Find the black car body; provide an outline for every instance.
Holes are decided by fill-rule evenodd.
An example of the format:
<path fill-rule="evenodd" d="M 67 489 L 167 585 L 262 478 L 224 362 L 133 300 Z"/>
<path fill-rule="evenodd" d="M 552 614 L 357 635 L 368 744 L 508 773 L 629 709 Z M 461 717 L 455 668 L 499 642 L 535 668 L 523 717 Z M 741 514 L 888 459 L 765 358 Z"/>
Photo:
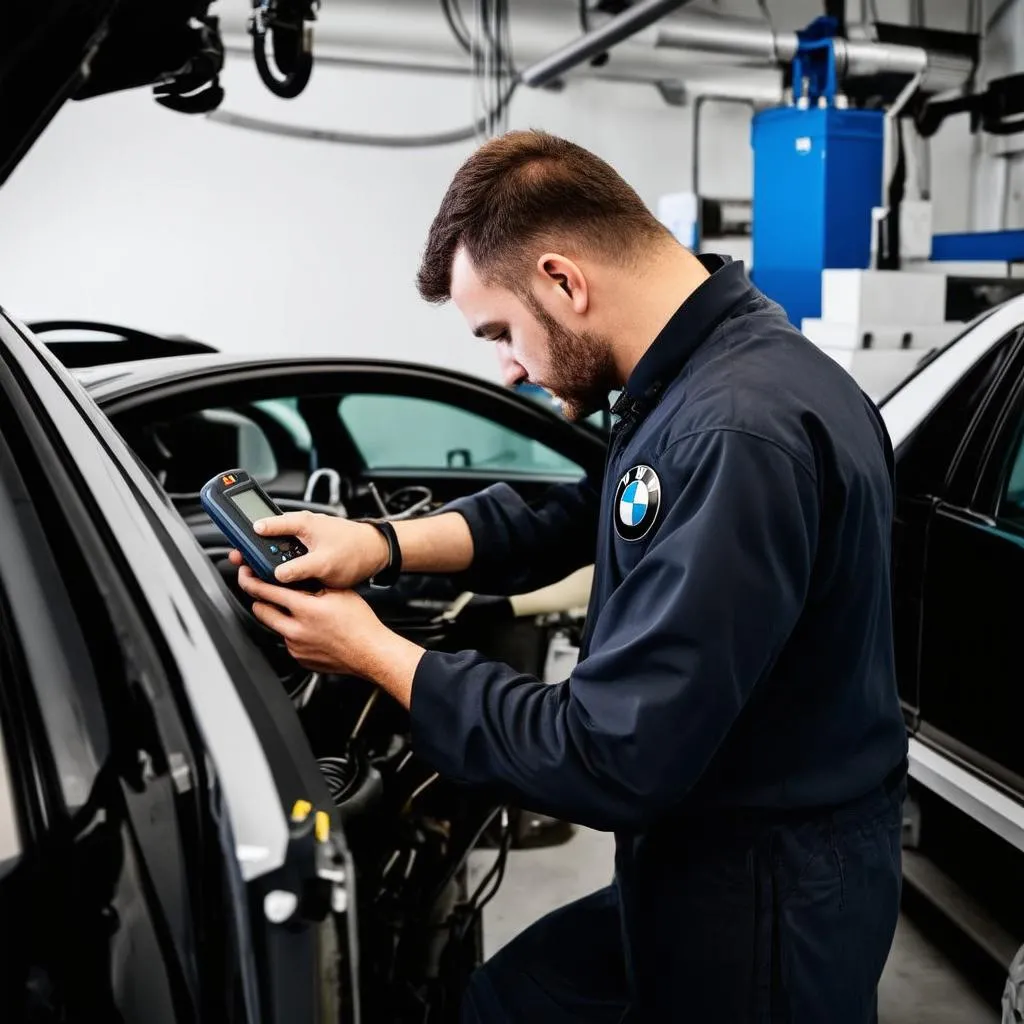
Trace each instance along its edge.
<path fill-rule="evenodd" d="M 944 909 L 1005 968 L 1024 939 L 1024 904 L 1019 883 L 1024 864 L 1024 750 L 1020 737 L 1024 703 L 1019 640 L 1021 608 L 1018 583 L 1024 568 L 1024 301 L 1015 298 L 975 319 L 961 335 L 881 403 L 897 454 L 897 494 L 894 542 L 897 676 L 906 719 L 911 730 L 910 761 L 914 785 L 907 816 L 911 852 L 905 860 L 906 879 Z"/>
<path fill-rule="evenodd" d="M 510 841 L 497 798 L 440 781 L 410 752 L 406 714 L 359 680 L 313 677 L 300 669 L 238 601 L 222 538 L 197 507 L 196 476 L 248 458 L 280 502 L 302 506 L 311 469 L 341 468 L 340 498 L 347 514 L 408 514 L 500 477 L 533 494 L 552 480 L 599 469 L 605 448 L 600 433 L 569 424 L 534 402 L 479 381 L 427 368 L 368 362 L 233 359 L 220 356 L 187 356 L 82 370 L 94 399 L 27 330 L 6 318 L 0 324 L 0 495 L 11 553 L 0 568 L 3 628 L 0 891 L 5 948 L 2 999 L 13 1020 L 397 1021 L 453 1018 L 462 981 L 480 958 L 479 912 L 496 878 L 473 894 L 466 890 L 465 858 L 489 827 L 497 833 L 499 865 Z M 463 595 L 445 578 L 408 578 L 394 591 L 369 596 L 390 625 L 429 646 L 480 646 L 539 673 L 551 630 L 579 623 L 570 598 L 516 616 L 509 602 Z M 439 466 L 367 464 L 365 436 L 354 439 L 338 413 L 361 400 L 360 423 L 405 432 L 418 420 L 365 405 L 373 395 L 458 417 Z"/>

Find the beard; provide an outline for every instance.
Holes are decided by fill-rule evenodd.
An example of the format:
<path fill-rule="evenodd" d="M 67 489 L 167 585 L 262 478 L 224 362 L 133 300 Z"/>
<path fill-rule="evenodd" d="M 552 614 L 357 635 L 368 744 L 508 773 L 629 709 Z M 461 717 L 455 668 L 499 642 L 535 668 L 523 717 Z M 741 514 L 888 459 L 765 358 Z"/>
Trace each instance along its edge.
<path fill-rule="evenodd" d="M 570 421 L 577 421 L 608 407 L 608 395 L 616 387 L 611 347 L 607 340 L 593 331 L 573 332 L 559 323 L 530 295 L 530 305 L 535 316 L 546 332 L 548 343 L 548 367 L 542 380 L 533 381 L 561 402 L 563 414 Z"/>

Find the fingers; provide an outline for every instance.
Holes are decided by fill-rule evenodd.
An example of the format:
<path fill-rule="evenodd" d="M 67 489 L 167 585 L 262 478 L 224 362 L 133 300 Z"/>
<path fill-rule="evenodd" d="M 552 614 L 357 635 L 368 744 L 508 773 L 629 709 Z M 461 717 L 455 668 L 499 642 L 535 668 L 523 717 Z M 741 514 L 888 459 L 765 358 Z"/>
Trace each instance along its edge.
<path fill-rule="evenodd" d="M 243 557 L 238 550 L 233 550 L 229 553 L 228 558 L 231 564 L 237 567 L 240 567 L 245 564 Z"/>
<path fill-rule="evenodd" d="M 295 536 L 305 542 L 309 540 L 311 522 L 315 516 L 308 511 L 298 511 L 285 513 L 254 522 L 254 531 L 261 536 Z"/>
<path fill-rule="evenodd" d="M 289 615 L 270 604 L 257 601 L 252 606 L 252 613 L 256 619 L 288 640 L 292 638 L 296 629 L 296 623 Z"/>
<path fill-rule="evenodd" d="M 249 567 L 244 566 L 239 569 L 238 582 L 241 589 L 251 597 L 258 601 L 266 602 L 292 611 L 305 596 L 295 591 L 268 583 L 256 576 Z"/>
<path fill-rule="evenodd" d="M 312 579 L 319 579 L 323 576 L 322 567 L 322 560 L 314 554 L 310 553 L 277 566 L 275 570 L 275 578 L 282 583 L 288 583 Z"/>

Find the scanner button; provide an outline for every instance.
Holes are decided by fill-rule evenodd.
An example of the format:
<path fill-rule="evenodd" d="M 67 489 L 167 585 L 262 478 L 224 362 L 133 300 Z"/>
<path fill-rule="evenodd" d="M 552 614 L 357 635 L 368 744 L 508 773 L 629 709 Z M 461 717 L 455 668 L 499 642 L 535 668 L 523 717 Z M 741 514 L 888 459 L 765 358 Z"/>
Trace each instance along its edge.
<path fill-rule="evenodd" d="M 291 545 L 289 541 L 281 540 L 278 545 L 279 549 L 286 552 L 291 549 Z"/>
<path fill-rule="evenodd" d="M 282 554 L 279 560 L 283 563 L 288 561 L 288 555 Z"/>
<path fill-rule="evenodd" d="M 271 554 L 276 554 L 280 551 L 277 545 L 272 544 L 269 549 Z"/>

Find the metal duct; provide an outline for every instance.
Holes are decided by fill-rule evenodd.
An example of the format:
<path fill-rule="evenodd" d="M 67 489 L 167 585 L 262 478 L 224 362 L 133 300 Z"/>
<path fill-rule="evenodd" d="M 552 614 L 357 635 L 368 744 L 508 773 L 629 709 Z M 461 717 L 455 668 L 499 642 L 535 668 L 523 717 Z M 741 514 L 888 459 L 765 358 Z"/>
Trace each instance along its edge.
<path fill-rule="evenodd" d="M 921 76 L 921 89 L 938 92 L 960 88 L 968 83 L 973 72 L 972 60 L 964 56 L 902 45 L 863 41 L 837 40 L 835 48 L 839 74 L 864 76 L 879 73 L 897 73 Z"/>
<path fill-rule="evenodd" d="M 775 33 L 766 25 L 750 21 L 693 15 L 657 25 L 655 47 L 731 56 L 740 61 L 768 66 L 791 61 L 797 52 L 798 38 L 795 32 Z M 918 47 L 862 40 L 836 39 L 834 43 L 839 76 L 865 76 L 880 73 L 897 73 L 921 77 L 921 87 L 934 92 L 963 87 L 969 80 L 973 71 L 972 61 L 960 55 L 928 50 Z"/>
<path fill-rule="evenodd" d="M 654 46 L 658 48 L 676 49 L 734 57 L 746 62 L 752 62 L 769 66 L 792 60 L 796 53 L 798 40 L 795 32 L 776 33 L 764 22 L 694 14 L 659 25 Z"/>
<path fill-rule="evenodd" d="M 546 85 L 561 77 L 563 73 L 579 65 L 638 33 L 670 12 L 683 6 L 688 0 L 643 0 L 594 30 L 567 44 L 547 57 L 529 66 L 521 72 L 520 79 L 526 85 L 536 87 Z"/>

